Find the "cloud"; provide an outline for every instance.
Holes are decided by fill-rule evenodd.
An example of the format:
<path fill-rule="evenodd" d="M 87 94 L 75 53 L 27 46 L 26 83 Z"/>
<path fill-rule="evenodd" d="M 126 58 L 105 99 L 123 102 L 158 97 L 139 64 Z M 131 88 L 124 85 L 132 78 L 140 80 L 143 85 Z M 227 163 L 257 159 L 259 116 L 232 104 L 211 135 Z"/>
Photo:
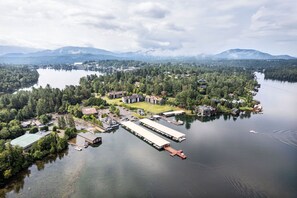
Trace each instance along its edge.
<path fill-rule="evenodd" d="M 68 45 L 91 46 L 117 51 L 132 51 L 152 49 L 160 52 L 160 54 L 193 55 L 201 53 L 213 53 L 230 48 L 254 48 L 276 54 L 289 53 L 297 56 L 297 0 L 259 0 L 255 1 L 243 0 L 216 0 L 212 1 L 204 0 L 194 0 L 180 1 L 164 0 L 160 1 L 154 0 L 149 0 L 145 2 L 138 0 L 131 0 L 127 1 L 121 0 L 101 0 L 99 4 L 97 0 L 66 0 L 62 1 L 56 0 L 45 1 L 41 0 L 12 0 L 8 1 L 0 1 L 0 45 L 4 44 L 19 45 L 41 48 L 54 48 Z"/>
<path fill-rule="evenodd" d="M 169 9 L 168 11 L 165 7 L 158 3 L 148 2 L 144 2 L 139 4 L 132 9 L 135 14 L 145 17 L 160 19 L 163 18 L 168 14 L 169 14 Z"/>

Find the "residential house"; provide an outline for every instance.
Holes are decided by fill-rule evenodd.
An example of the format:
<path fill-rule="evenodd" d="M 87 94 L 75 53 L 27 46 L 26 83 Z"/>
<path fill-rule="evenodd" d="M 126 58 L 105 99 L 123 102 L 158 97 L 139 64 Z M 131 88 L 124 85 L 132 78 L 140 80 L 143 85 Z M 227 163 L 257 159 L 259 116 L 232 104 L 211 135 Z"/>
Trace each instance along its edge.
<path fill-rule="evenodd" d="M 198 116 L 210 116 L 215 115 L 217 111 L 216 110 L 215 108 L 210 106 L 205 105 L 201 105 L 197 107 L 196 108 L 195 110 Z"/>
<path fill-rule="evenodd" d="M 128 103 L 133 103 L 143 101 L 143 96 L 138 94 L 131 94 L 133 95 L 129 96 L 122 97 L 122 102 L 125 103 L 130 104 Z"/>
<path fill-rule="evenodd" d="M 108 93 L 108 97 L 111 99 L 120 98 L 126 95 L 126 92 L 124 91 L 113 91 Z"/>
<path fill-rule="evenodd" d="M 145 101 L 152 104 L 157 104 L 161 105 L 165 103 L 165 100 L 163 98 L 156 96 L 151 96 L 147 95 L 145 98 Z"/>

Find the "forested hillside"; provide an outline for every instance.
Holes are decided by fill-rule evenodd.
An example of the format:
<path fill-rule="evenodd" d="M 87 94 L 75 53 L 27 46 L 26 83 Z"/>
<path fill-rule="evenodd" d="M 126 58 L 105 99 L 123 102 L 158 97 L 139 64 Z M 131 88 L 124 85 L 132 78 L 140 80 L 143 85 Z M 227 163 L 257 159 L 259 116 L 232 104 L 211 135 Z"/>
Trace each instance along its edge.
<path fill-rule="evenodd" d="M 17 89 L 30 86 L 34 84 L 38 81 L 39 74 L 38 73 L 35 69 L 30 69 L 27 67 L 4 66 L 0 66 L 0 93 L 11 93 L 17 90 Z"/>

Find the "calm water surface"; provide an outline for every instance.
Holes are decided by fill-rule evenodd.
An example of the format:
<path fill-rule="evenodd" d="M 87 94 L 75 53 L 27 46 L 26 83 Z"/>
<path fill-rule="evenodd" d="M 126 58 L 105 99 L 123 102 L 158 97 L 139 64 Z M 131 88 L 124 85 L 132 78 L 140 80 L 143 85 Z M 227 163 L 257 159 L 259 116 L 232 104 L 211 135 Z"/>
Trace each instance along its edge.
<path fill-rule="evenodd" d="M 296 114 L 297 84 L 263 80 L 264 75 L 258 74 L 261 89 L 256 98 L 261 101 L 264 108 L 264 114 L 253 115 L 249 118 L 237 119 L 221 117 L 215 120 L 207 122 L 185 118 L 186 125 L 176 126 L 160 121 L 163 124 L 179 130 L 187 135 L 187 140 L 181 143 L 171 143 L 174 148 L 183 150 L 188 157 L 187 161 L 172 157 L 165 151 L 158 151 L 122 128 L 113 133 L 107 134 L 100 134 L 103 138 L 103 144 L 96 148 L 90 147 L 79 153 L 71 147 L 64 156 L 43 164 L 33 165 L 16 181 L 2 190 L 2 195 L 6 193 L 6 197 L 293 197 L 297 197 L 297 118 Z M 249 133 L 250 129 L 257 133 Z"/>
<path fill-rule="evenodd" d="M 33 85 L 33 87 L 37 88 L 41 86 L 44 87 L 48 84 L 52 87 L 55 88 L 64 89 L 66 85 L 79 85 L 79 81 L 81 77 L 93 74 L 102 75 L 102 73 L 93 71 L 79 70 L 64 70 L 44 69 L 37 69 L 37 70 L 39 74 L 39 78 L 37 84 Z M 31 89 L 29 88 L 25 88 L 26 90 Z"/>

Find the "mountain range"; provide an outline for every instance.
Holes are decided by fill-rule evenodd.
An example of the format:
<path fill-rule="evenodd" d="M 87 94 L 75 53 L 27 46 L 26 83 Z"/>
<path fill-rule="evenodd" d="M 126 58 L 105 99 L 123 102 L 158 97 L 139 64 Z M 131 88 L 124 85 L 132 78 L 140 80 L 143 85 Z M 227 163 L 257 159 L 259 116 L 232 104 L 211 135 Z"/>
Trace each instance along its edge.
<path fill-rule="evenodd" d="M 119 53 L 90 47 L 79 47 L 69 46 L 60 48 L 53 50 L 42 50 L 30 48 L 17 47 L 13 46 L 0 46 L 0 63 L 13 64 L 46 64 L 69 63 L 79 62 L 91 60 L 141 60 L 139 61 L 178 60 L 182 61 L 185 60 L 245 60 L 249 59 L 260 60 L 283 59 L 295 59 L 297 58 L 286 55 L 273 55 L 252 49 L 232 49 L 213 55 L 182 56 L 176 56 L 172 57 L 168 56 L 157 56 L 151 55 L 150 51 L 144 52 L 140 51 L 136 52 Z"/>

